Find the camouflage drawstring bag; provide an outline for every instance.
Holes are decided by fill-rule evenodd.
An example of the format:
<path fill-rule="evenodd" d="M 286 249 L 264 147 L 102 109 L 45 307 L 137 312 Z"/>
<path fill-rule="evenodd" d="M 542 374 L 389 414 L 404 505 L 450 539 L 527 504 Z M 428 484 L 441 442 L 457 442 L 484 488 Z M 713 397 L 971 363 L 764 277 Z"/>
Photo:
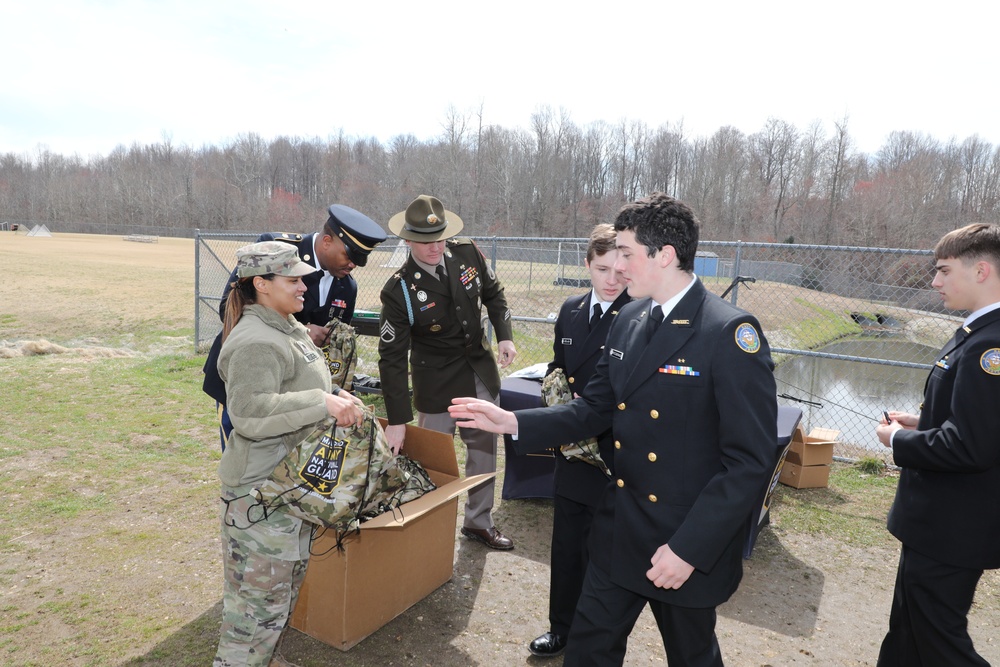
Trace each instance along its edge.
<path fill-rule="evenodd" d="M 541 395 L 544 405 L 549 406 L 565 404 L 574 399 L 562 369 L 557 368 L 547 375 L 543 380 L 541 388 Z M 600 455 L 596 437 L 560 446 L 561 453 L 569 460 L 577 459 L 598 467 L 603 472 L 610 477 L 611 473 Z"/>
<path fill-rule="evenodd" d="M 350 390 L 353 381 L 357 361 L 356 352 L 356 333 L 354 327 L 342 322 L 334 317 L 327 325 L 330 331 L 322 350 L 330 370 L 333 384 L 340 387 Z"/>
<path fill-rule="evenodd" d="M 365 502 L 360 513 L 362 522 L 388 511 L 394 511 L 399 506 L 417 498 L 436 488 L 426 471 L 420 463 L 402 454 L 391 459 L 378 476 L 368 478 L 375 482 L 369 484 Z"/>
<path fill-rule="evenodd" d="M 373 516 L 372 501 L 377 498 L 376 506 L 393 509 L 406 499 L 392 505 L 391 498 L 397 494 L 412 499 L 423 494 L 426 484 L 420 480 L 411 484 L 410 466 L 397 461 L 387 443 L 383 429 L 375 417 L 373 408 L 369 407 L 363 425 L 352 428 L 339 428 L 331 417 L 323 421 L 279 463 L 269 477 L 253 493 L 266 514 L 275 509 L 279 509 L 308 522 L 333 529 L 343 534 L 356 530 L 362 520 L 362 510 Z M 420 468 L 427 482 L 426 471 Z"/>

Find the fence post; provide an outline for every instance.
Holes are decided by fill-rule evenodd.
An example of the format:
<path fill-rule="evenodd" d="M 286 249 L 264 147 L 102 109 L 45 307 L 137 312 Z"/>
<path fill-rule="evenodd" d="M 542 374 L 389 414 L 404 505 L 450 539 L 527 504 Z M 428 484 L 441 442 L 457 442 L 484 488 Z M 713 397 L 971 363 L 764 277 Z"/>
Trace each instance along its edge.
<path fill-rule="evenodd" d="M 734 262 L 734 266 L 732 279 L 734 280 L 741 274 L 740 270 L 742 250 L 742 240 L 737 240 L 736 252 Z M 730 299 L 732 304 L 737 306 L 738 299 L 739 285 L 737 282 L 732 289 Z"/>
<path fill-rule="evenodd" d="M 200 228 L 196 228 L 194 231 L 195 242 L 194 247 L 194 261 L 195 277 L 194 300 L 194 349 L 196 355 L 198 352 L 198 345 L 200 337 L 199 297 L 201 293 L 200 286 L 200 261 L 199 244 L 201 243 Z"/>

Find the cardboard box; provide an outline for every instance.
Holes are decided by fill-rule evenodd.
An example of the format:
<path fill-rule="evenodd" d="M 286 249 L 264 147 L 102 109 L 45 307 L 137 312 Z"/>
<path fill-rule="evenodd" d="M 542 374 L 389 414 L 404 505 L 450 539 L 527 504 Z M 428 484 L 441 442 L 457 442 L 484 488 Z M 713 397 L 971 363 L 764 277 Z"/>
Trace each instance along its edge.
<path fill-rule="evenodd" d="M 830 473 L 830 465 L 804 466 L 792 463 L 786 460 L 781 469 L 779 481 L 783 484 L 797 488 L 820 488 L 827 487 Z"/>
<path fill-rule="evenodd" d="M 832 463 L 834 446 L 839 431 L 834 429 L 815 428 L 806 436 L 802 427 L 797 427 L 793 436 L 786 459 L 790 463 L 802 466 L 828 465 Z"/>
<path fill-rule="evenodd" d="M 492 478 L 494 473 L 460 479 L 453 437 L 407 424 L 404 445 L 406 453 L 425 467 L 437 489 L 399 507 L 396 512 L 383 514 L 362 524 L 360 533 L 345 540 L 340 551 L 332 534 L 315 538 L 308 568 L 290 624 L 294 628 L 345 652 L 452 578 L 459 494 Z"/>

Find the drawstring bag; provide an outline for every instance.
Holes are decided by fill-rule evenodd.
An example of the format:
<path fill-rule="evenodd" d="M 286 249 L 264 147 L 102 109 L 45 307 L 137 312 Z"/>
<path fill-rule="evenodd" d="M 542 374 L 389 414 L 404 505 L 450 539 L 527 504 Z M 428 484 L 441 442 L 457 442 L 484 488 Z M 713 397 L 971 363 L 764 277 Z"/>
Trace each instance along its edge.
<path fill-rule="evenodd" d="M 335 419 L 329 418 L 322 422 L 278 464 L 271 474 L 253 493 L 266 516 L 272 510 L 281 510 L 308 522 L 334 530 L 343 535 L 357 530 L 361 521 L 385 511 L 393 511 L 401 504 L 413 499 L 434 488 L 425 469 L 418 463 L 403 456 L 393 456 L 380 423 L 376 420 L 373 408 L 369 407 L 362 425 L 350 428 L 338 427 Z"/>
<path fill-rule="evenodd" d="M 354 327 L 342 322 L 334 317 L 327 325 L 330 332 L 324 344 L 321 349 L 329 367 L 333 384 L 340 387 L 350 390 L 353 382 L 357 362 L 356 347 L 356 333 Z"/>
<path fill-rule="evenodd" d="M 360 519 L 362 523 L 385 512 L 393 511 L 400 506 L 415 499 L 436 488 L 426 471 L 420 463 L 401 454 L 392 458 L 382 469 L 379 475 L 375 476 L 370 475 L 365 502 L 361 508 Z"/>
<path fill-rule="evenodd" d="M 596 438 L 591 437 L 585 440 L 560 446 L 561 453 L 570 461 L 576 459 L 598 467 L 604 474 L 610 477 L 611 473 L 601 456 Z M 562 369 L 557 368 L 547 375 L 543 380 L 541 388 L 541 396 L 545 405 L 549 406 L 565 404 L 574 399 Z"/>

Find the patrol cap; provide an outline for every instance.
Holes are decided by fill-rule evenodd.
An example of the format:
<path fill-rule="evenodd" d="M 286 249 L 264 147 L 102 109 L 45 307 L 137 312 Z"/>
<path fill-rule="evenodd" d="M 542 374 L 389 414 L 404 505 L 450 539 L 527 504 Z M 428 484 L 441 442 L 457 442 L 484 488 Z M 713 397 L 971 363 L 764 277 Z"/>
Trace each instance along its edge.
<path fill-rule="evenodd" d="M 463 221 L 454 213 L 445 209 L 441 201 L 435 197 L 426 195 L 420 195 L 409 204 L 405 210 L 393 216 L 388 223 L 390 230 L 396 235 L 403 239 L 420 242 L 432 242 L 450 238 L 458 234 L 463 226 Z"/>
<path fill-rule="evenodd" d="M 353 263 L 358 266 L 365 266 L 370 252 L 379 243 L 386 240 L 387 234 L 376 222 L 358 211 L 345 205 L 334 204 L 328 207 L 329 216 L 326 226 L 331 234 L 344 242 L 348 256 Z"/>
<path fill-rule="evenodd" d="M 315 273 L 317 269 L 301 261 L 294 246 L 280 241 L 265 241 L 248 245 L 240 248 L 236 251 L 237 261 L 237 276 L 241 278 L 271 274 L 294 277 Z"/>

